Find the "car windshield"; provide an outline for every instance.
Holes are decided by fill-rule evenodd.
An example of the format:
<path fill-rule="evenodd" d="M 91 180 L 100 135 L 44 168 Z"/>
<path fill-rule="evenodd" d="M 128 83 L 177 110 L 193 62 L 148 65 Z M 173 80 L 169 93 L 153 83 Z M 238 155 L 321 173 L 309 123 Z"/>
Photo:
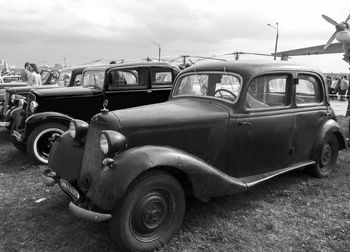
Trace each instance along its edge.
<path fill-rule="evenodd" d="M 60 86 L 64 86 L 64 87 L 68 85 L 69 84 L 72 73 L 72 71 L 70 70 L 65 70 L 61 72 L 58 79 L 58 85 Z"/>
<path fill-rule="evenodd" d="M 233 75 L 225 73 L 202 73 L 198 74 L 190 74 L 186 75 L 179 79 L 177 83 L 173 92 L 173 97 L 182 96 L 195 96 L 214 97 L 232 102 L 236 100 L 239 94 L 241 87 L 241 78 L 237 75 Z"/>
<path fill-rule="evenodd" d="M 83 87 L 94 88 L 103 89 L 104 80 L 105 76 L 105 72 L 103 71 L 85 71 L 83 75 L 82 85 Z"/>

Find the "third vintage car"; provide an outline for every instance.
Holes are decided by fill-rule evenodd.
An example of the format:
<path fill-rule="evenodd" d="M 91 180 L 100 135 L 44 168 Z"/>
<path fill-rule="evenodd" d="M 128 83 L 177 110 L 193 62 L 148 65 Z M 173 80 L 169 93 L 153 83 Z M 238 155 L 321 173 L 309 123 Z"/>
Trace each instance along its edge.
<path fill-rule="evenodd" d="M 84 69 L 80 87 L 41 89 L 33 90 L 28 94 L 27 101 L 27 106 L 17 113 L 14 118 L 12 134 L 12 141 L 15 147 L 19 149 L 25 149 L 32 159 L 40 163 L 47 163 L 48 156 L 52 143 L 52 134 L 57 133 L 61 134 L 68 129 L 69 123 L 72 118 L 82 119 L 88 121 L 94 114 L 98 113 L 100 109 L 103 105 L 111 109 L 119 109 L 167 101 L 173 81 L 179 71 L 178 68 L 166 63 L 150 62 L 137 62 L 133 63 L 112 64 L 97 66 L 91 66 Z"/>
<path fill-rule="evenodd" d="M 335 167 L 339 150 L 346 148 L 346 143 L 328 99 L 324 75 L 316 69 L 291 63 L 228 61 L 197 64 L 182 71 L 176 79 L 169 101 L 163 103 L 112 111 L 104 109 L 88 121 L 72 120 L 68 131 L 60 136 L 56 135 L 48 163 L 49 169 L 42 174 L 47 186 L 58 183 L 62 190 L 73 198 L 68 208 L 75 216 L 95 221 L 109 220 L 111 235 L 118 247 L 123 250 L 136 251 L 147 251 L 157 248 L 169 240 L 180 228 L 185 212 L 185 194 L 204 200 L 212 197 L 239 193 L 282 173 L 302 168 L 317 177 L 327 177 Z"/>

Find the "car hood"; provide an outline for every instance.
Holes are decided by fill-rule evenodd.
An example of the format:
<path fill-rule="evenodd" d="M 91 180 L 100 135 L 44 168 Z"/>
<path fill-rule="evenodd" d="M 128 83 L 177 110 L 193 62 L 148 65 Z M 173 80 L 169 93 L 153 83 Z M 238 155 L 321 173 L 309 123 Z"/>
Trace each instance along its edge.
<path fill-rule="evenodd" d="M 7 83 L 0 83 L 0 89 L 11 87 L 16 87 L 25 86 L 28 84 L 25 82 L 11 82 Z"/>
<path fill-rule="evenodd" d="M 34 93 L 38 96 L 45 97 L 49 97 L 72 96 L 89 95 L 98 92 L 102 92 L 99 90 L 94 89 L 79 87 L 59 87 L 55 88 L 43 89 L 38 89 L 32 92 Z"/>
<path fill-rule="evenodd" d="M 183 98 L 162 103 L 116 111 L 111 112 L 119 119 L 119 125 L 117 130 L 127 137 L 129 148 L 146 145 L 169 146 L 180 149 L 197 156 L 212 163 L 226 130 L 228 123 L 229 115 L 227 108 L 220 106 L 220 104 L 208 99 L 199 99 Z"/>
<path fill-rule="evenodd" d="M 119 110 L 113 111 L 112 112 L 119 120 L 120 126 L 120 130 L 150 127 L 158 127 L 169 126 L 194 124 L 198 123 L 203 124 L 210 122 L 214 122 L 222 119 L 227 120 L 228 118 L 228 111 L 218 104 L 213 103 L 211 100 L 201 99 L 177 99 L 171 101 L 155 104 Z"/>
<path fill-rule="evenodd" d="M 17 87 L 19 86 L 7 88 L 7 92 L 12 93 L 10 94 L 25 92 L 29 92 L 31 90 L 38 89 L 42 89 L 55 88 L 59 87 L 59 86 L 55 84 L 53 85 L 36 86 L 23 86 Z"/>

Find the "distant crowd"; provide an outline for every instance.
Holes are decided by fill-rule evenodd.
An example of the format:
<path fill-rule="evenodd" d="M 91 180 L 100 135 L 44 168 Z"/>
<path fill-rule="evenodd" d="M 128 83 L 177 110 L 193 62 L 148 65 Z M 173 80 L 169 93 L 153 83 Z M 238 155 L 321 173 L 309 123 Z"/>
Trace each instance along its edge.
<path fill-rule="evenodd" d="M 343 101 L 345 101 L 347 96 L 348 100 L 350 95 L 350 90 L 349 81 L 346 75 L 343 76 L 335 76 L 332 78 L 331 76 L 327 76 L 327 84 L 330 98 L 333 99 L 338 99 L 338 96 L 340 96 L 340 100 Z"/>
<path fill-rule="evenodd" d="M 33 86 L 42 85 L 40 71 L 36 64 L 26 62 L 24 66 L 24 68 L 21 72 L 21 81 L 29 83 L 28 84 L 28 86 Z"/>

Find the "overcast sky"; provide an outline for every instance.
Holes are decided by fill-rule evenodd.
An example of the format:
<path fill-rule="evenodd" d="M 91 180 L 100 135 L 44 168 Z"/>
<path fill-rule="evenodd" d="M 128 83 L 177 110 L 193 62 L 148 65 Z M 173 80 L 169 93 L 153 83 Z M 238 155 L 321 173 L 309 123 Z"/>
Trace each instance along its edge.
<path fill-rule="evenodd" d="M 162 56 L 175 57 L 183 54 L 209 56 L 238 51 L 261 53 L 272 53 L 274 50 L 276 30 L 266 25 L 279 23 L 279 32 L 278 51 L 325 44 L 335 30 L 334 26 L 326 22 L 320 15 L 325 14 L 337 21 L 344 21 L 350 12 L 350 0 L 291 0 L 287 1 L 263 0 L 152 0 L 84 0 L 80 1 L 66 0 L 47 1 L 41 0 L 0 0 L 0 58 L 12 65 L 22 66 L 25 61 L 50 65 L 57 63 L 64 64 L 64 56 L 69 65 L 77 65 L 100 59 L 110 60 L 123 58 L 134 59 L 158 56 L 158 47 L 152 41 L 159 43 L 162 49 Z M 342 58 L 342 53 L 331 55 L 294 57 L 291 61 L 302 61 L 316 66 L 326 72 L 349 72 L 349 66 Z M 252 56 L 242 56 L 241 59 L 252 58 Z"/>

